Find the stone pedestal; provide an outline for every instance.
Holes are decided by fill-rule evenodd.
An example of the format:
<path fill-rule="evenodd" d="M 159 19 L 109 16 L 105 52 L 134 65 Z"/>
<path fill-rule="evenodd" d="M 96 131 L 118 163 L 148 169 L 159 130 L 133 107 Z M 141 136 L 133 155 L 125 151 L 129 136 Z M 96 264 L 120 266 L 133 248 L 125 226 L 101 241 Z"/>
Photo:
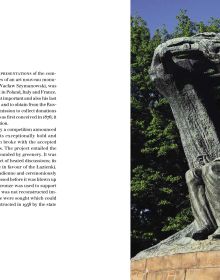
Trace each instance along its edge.
<path fill-rule="evenodd" d="M 205 252 L 197 252 L 181 254 L 177 254 L 168 256 L 155 257 L 144 259 L 131 261 L 131 280 L 220 280 L 220 251 L 207 251 Z"/>

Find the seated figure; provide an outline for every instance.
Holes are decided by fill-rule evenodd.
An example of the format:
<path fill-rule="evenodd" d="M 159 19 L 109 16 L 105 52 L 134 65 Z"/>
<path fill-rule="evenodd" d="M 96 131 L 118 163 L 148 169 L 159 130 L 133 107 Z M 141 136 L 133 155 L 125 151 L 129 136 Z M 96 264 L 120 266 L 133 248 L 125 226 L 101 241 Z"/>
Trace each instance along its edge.
<path fill-rule="evenodd" d="M 192 236 L 195 240 L 205 239 L 210 233 L 212 238 L 220 238 L 220 200 L 219 202 L 220 194 L 220 158 L 206 164 L 200 168 L 195 168 L 186 172 L 186 180 L 189 190 L 192 211 L 198 226 L 198 231 L 194 232 Z"/>

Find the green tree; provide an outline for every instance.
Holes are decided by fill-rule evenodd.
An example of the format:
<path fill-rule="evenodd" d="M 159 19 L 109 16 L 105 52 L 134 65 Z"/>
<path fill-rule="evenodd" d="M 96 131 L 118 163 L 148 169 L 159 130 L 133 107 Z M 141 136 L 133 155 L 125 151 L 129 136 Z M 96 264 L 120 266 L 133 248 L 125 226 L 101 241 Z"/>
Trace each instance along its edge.
<path fill-rule="evenodd" d="M 196 31 L 196 24 L 190 20 L 190 19 L 187 14 L 187 11 L 182 9 L 181 9 L 179 14 L 176 17 L 176 18 L 178 21 L 177 25 L 174 32 L 173 37 L 185 37 L 192 36 Z"/>

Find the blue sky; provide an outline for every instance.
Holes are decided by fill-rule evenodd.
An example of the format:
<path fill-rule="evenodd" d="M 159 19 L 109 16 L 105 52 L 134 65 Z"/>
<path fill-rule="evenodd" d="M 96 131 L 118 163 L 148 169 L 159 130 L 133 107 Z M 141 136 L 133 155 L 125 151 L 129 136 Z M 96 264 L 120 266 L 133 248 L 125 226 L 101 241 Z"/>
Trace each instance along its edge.
<path fill-rule="evenodd" d="M 180 9 L 186 9 L 188 15 L 192 21 L 203 21 L 207 23 L 210 17 L 220 18 L 220 0 L 131 0 L 131 14 L 135 15 L 136 13 L 144 19 L 145 19 L 152 33 L 158 28 L 162 27 L 164 23 L 169 31 L 172 32 L 177 23 L 176 16 L 179 12 Z"/>

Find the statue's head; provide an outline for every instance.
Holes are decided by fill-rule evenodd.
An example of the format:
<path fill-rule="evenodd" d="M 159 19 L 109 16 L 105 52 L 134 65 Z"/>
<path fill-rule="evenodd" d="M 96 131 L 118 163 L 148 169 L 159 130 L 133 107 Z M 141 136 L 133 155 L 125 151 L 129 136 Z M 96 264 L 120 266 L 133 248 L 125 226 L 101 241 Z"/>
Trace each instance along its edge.
<path fill-rule="evenodd" d="M 152 80 L 158 84 L 162 83 L 164 87 L 170 83 L 170 81 L 182 83 L 192 83 L 195 81 L 206 81 L 214 86 L 216 85 L 220 85 L 220 33 L 201 33 L 190 37 L 186 37 L 171 39 L 157 47 L 154 54 L 151 67 L 149 72 Z"/>

